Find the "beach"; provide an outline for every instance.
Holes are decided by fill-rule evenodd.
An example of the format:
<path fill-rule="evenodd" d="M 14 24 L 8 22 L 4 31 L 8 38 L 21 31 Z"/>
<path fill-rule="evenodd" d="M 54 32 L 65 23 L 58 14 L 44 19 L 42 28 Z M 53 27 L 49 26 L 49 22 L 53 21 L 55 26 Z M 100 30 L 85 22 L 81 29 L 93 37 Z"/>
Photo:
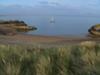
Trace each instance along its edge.
<path fill-rule="evenodd" d="M 9 44 L 13 45 L 16 44 L 21 45 L 19 44 L 26 45 L 31 45 L 35 44 L 36 45 L 44 45 L 46 48 L 47 45 L 52 46 L 52 45 L 54 46 L 57 45 L 55 46 L 63 45 L 61 46 L 66 45 L 75 45 L 80 43 L 84 41 L 96 41 L 98 44 L 100 42 L 100 38 L 95 38 L 87 37 L 73 36 L 52 36 L 38 35 L 29 35 L 21 34 L 17 34 L 12 36 L 4 35 L 0 35 L 0 44 Z"/>

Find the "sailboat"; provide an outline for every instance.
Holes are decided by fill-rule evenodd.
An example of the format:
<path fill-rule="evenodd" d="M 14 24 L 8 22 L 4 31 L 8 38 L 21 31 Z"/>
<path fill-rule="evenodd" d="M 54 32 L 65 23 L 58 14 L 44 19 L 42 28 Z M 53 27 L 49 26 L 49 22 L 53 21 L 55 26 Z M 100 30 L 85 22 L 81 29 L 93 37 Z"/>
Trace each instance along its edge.
<path fill-rule="evenodd" d="M 50 23 L 55 23 L 55 18 L 52 16 L 50 20 Z"/>

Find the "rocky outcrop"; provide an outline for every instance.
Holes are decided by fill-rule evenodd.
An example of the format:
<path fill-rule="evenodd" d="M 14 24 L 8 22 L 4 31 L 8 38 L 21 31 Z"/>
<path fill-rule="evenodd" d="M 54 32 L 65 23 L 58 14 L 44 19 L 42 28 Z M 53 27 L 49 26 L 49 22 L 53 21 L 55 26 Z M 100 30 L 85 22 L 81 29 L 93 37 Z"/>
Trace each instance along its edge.
<path fill-rule="evenodd" d="M 19 21 L 15 20 L 17 21 L 0 21 L 0 34 L 7 35 L 13 35 L 18 33 L 16 32 L 27 32 L 32 30 L 36 30 L 38 28 L 30 26 L 29 26 L 23 21 Z"/>
<path fill-rule="evenodd" d="M 87 31 L 93 36 L 100 36 L 100 24 L 97 24 L 93 26 Z"/>
<path fill-rule="evenodd" d="M 0 26 L 0 34 L 5 35 L 13 35 L 17 34 L 16 30 L 14 29 L 10 29 L 12 28 Z"/>

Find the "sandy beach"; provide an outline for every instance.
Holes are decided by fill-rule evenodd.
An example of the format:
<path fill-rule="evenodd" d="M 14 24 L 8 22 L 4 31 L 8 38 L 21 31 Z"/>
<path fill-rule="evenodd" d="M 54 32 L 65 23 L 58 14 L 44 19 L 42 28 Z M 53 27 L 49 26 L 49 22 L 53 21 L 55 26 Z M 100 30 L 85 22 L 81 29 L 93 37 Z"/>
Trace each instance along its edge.
<path fill-rule="evenodd" d="M 35 45 L 40 44 L 45 46 L 48 45 L 75 45 L 81 43 L 79 42 L 88 41 L 95 41 L 99 43 L 100 42 L 100 38 L 95 38 L 87 37 L 73 36 L 65 36 L 67 37 L 59 36 L 50 36 L 36 35 L 30 35 L 19 34 L 12 36 L 8 36 L 0 35 L 0 44 L 26 44 L 27 46 L 27 44 L 31 45 L 32 44 L 37 44 Z"/>

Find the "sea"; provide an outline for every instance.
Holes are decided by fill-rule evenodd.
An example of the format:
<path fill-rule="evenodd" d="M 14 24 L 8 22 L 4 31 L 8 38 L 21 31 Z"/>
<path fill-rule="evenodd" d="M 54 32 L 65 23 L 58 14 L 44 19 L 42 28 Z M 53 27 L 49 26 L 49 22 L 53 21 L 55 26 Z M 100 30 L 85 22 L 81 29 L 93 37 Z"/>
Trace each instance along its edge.
<path fill-rule="evenodd" d="M 88 33 L 88 29 L 92 26 L 96 24 L 99 24 L 100 22 L 100 18 L 98 17 L 94 17 L 78 16 L 64 16 L 58 15 L 54 16 L 50 15 L 44 15 L 46 16 L 41 15 L 37 16 L 39 15 L 24 16 L 20 15 L 15 16 L 12 15 L 8 16 L 0 16 L 0 20 L 16 20 L 23 21 L 30 26 L 34 26 L 37 27 L 37 30 L 33 31 L 29 31 L 29 32 L 23 34 L 38 35 L 42 35 L 55 36 L 59 36 L 74 35 L 87 35 Z"/>

